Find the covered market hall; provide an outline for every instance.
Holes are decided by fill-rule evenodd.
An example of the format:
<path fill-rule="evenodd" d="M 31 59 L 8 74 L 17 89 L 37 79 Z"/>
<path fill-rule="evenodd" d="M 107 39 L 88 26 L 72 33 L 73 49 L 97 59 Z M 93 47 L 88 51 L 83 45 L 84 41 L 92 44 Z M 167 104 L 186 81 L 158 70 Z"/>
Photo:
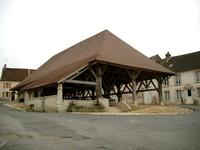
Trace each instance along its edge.
<path fill-rule="evenodd" d="M 109 104 L 113 96 L 117 97 L 116 102 L 123 102 L 122 95 L 127 94 L 132 94 L 132 103 L 137 106 L 137 95 L 139 92 L 152 91 L 154 90 L 158 92 L 159 98 L 159 104 L 163 105 L 162 84 L 165 80 L 174 74 L 173 72 L 150 59 L 129 45 L 107 30 L 105 30 L 87 39 L 82 41 L 52 57 L 28 77 L 12 89 L 14 92 L 18 93 L 19 99 L 23 99 L 26 105 L 31 107 L 33 106 L 36 111 L 42 110 L 49 111 L 63 111 L 63 109 L 69 105 L 69 101 L 78 101 L 80 104 L 89 105 L 89 102 L 94 102 L 95 100 L 102 103 L 105 107 L 109 107 Z"/>

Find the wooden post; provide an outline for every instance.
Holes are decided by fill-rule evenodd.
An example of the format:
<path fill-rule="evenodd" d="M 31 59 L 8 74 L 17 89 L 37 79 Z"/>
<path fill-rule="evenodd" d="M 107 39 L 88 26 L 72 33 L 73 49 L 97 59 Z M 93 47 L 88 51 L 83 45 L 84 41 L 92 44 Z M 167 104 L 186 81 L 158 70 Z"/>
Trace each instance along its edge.
<path fill-rule="evenodd" d="M 102 71 L 100 66 L 98 64 L 97 66 L 96 70 L 97 68 L 97 73 L 96 86 L 96 98 L 98 101 L 101 96 L 102 98 Z"/>
<path fill-rule="evenodd" d="M 39 89 L 38 89 L 37 93 L 38 91 L 38 97 L 41 97 L 43 89 L 41 88 Z"/>
<path fill-rule="evenodd" d="M 111 90 L 110 86 L 107 90 L 107 98 L 110 99 L 110 94 Z"/>
<path fill-rule="evenodd" d="M 132 72 L 132 96 L 134 105 L 137 106 L 138 105 L 137 100 L 136 87 L 136 83 L 135 79 L 136 77 L 135 72 Z"/>
<path fill-rule="evenodd" d="M 92 94 L 91 99 L 94 100 L 95 100 L 95 89 L 92 88 L 91 90 Z"/>
<path fill-rule="evenodd" d="M 140 74 L 141 72 L 142 71 L 134 72 L 136 71 L 131 71 L 127 70 L 128 73 L 130 77 L 132 86 L 131 87 L 133 102 L 136 107 L 138 105 L 137 100 L 137 94 L 136 91 L 137 93 L 136 86 L 136 80 Z"/>
<path fill-rule="evenodd" d="M 81 91 L 81 92 L 82 97 L 80 98 L 84 100 L 85 98 L 85 90 L 83 88 Z"/>
<path fill-rule="evenodd" d="M 27 100 L 29 100 L 29 96 L 28 91 L 25 91 L 24 94 L 24 98 L 25 102 Z"/>
<path fill-rule="evenodd" d="M 62 103 L 63 99 L 63 88 L 62 83 L 59 83 L 57 89 L 57 104 L 58 104 Z"/>
<path fill-rule="evenodd" d="M 119 84 L 116 85 L 117 91 L 117 95 L 118 101 L 119 103 L 122 99 L 122 97 L 120 89 L 121 89 Z"/>
<path fill-rule="evenodd" d="M 162 87 L 162 80 L 159 78 L 157 79 L 158 83 L 158 93 L 160 105 L 163 106 L 164 104 L 163 100 Z"/>

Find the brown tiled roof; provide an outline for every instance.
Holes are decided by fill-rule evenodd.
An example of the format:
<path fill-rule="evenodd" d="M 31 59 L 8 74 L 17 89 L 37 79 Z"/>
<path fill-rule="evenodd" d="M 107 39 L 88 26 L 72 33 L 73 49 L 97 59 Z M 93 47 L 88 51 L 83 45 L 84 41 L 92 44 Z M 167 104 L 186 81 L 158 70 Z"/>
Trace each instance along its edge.
<path fill-rule="evenodd" d="M 192 53 L 171 57 L 171 59 L 167 62 L 166 63 L 166 59 L 163 59 L 159 61 L 160 64 L 170 69 L 175 72 L 181 72 L 193 70 L 200 69 L 200 51 Z"/>
<path fill-rule="evenodd" d="M 106 30 L 99 33 L 81 42 L 80 42 L 73 46 L 57 54 L 51 58 L 34 72 L 31 76 L 27 78 L 14 89 L 22 88 L 23 89 L 27 89 L 34 88 L 51 84 L 55 84 L 67 76 L 71 74 L 82 67 L 87 65 L 93 61 L 101 61 L 133 68 L 137 68 L 152 71 L 160 72 L 168 74 L 173 74 L 173 72 L 158 64 L 153 61 L 145 56 L 129 45 L 108 31 Z"/>
<path fill-rule="evenodd" d="M 2 70 L 1 81 L 16 81 L 20 82 L 26 78 L 28 76 L 35 70 L 31 69 L 27 69 L 11 68 L 5 68 L 5 66 Z"/>

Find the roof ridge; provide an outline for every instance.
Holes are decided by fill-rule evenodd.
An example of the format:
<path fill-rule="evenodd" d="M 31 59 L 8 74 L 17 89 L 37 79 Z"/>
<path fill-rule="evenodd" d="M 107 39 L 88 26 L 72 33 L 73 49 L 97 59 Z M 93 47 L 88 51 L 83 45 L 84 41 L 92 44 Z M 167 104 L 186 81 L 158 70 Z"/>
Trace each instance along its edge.
<path fill-rule="evenodd" d="M 195 51 L 197 52 L 193 52 L 184 54 L 173 56 L 171 57 L 179 57 L 189 55 L 197 53 L 200 53 L 200 51 Z"/>
<path fill-rule="evenodd" d="M 106 29 L 105 30 L 95 35 L 97 35 L 100 34 L 98 35 L 103 34 L 102 39 L 103 37 L 102 42 L 100 48 L 98 50 L 96 57 L 97 59 L 97 56 L 101 53 L 101 49 L 105 46 L 106 40 L 105 42 L 107 34 L 110 33 L 112 33 Z M 106 39 L 109 40 L 109 39 L 110 38 Z"/>
<path fill-rule="evenodd" d="M 8 67 L 10 68 L 6 67 L 5 69 L 11 69 L 24 70 L 37 70 L 35 69 L 23 68 L 12 68 Z"/>

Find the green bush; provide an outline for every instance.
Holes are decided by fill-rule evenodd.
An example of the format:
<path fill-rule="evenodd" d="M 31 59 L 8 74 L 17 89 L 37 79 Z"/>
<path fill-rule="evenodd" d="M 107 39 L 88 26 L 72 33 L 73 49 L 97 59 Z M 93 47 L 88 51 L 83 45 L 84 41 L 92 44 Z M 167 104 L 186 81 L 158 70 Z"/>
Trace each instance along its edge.
<path fill-rule="evenodd" d="M 194 105 L 199 105 L 200 104 L 199 100 L 195 99 L 194 100 Z"/>
<path fill-rule="evenodd" d="M 100 104 L 95 104 L 92 106 L 80 106 L 76 104 L 75 104 L 72 102 L 71 102 L 68 107 L 67 112 L 104 112 L 104 106 L 103 106 Z"/>
<path fill-rule="evenodd" d="M 67 107 L 67 112 L 72 112 L 73 109 L 76 105 L 72 102 L 74 101 L 70 102 L 68 108 Z"/>

